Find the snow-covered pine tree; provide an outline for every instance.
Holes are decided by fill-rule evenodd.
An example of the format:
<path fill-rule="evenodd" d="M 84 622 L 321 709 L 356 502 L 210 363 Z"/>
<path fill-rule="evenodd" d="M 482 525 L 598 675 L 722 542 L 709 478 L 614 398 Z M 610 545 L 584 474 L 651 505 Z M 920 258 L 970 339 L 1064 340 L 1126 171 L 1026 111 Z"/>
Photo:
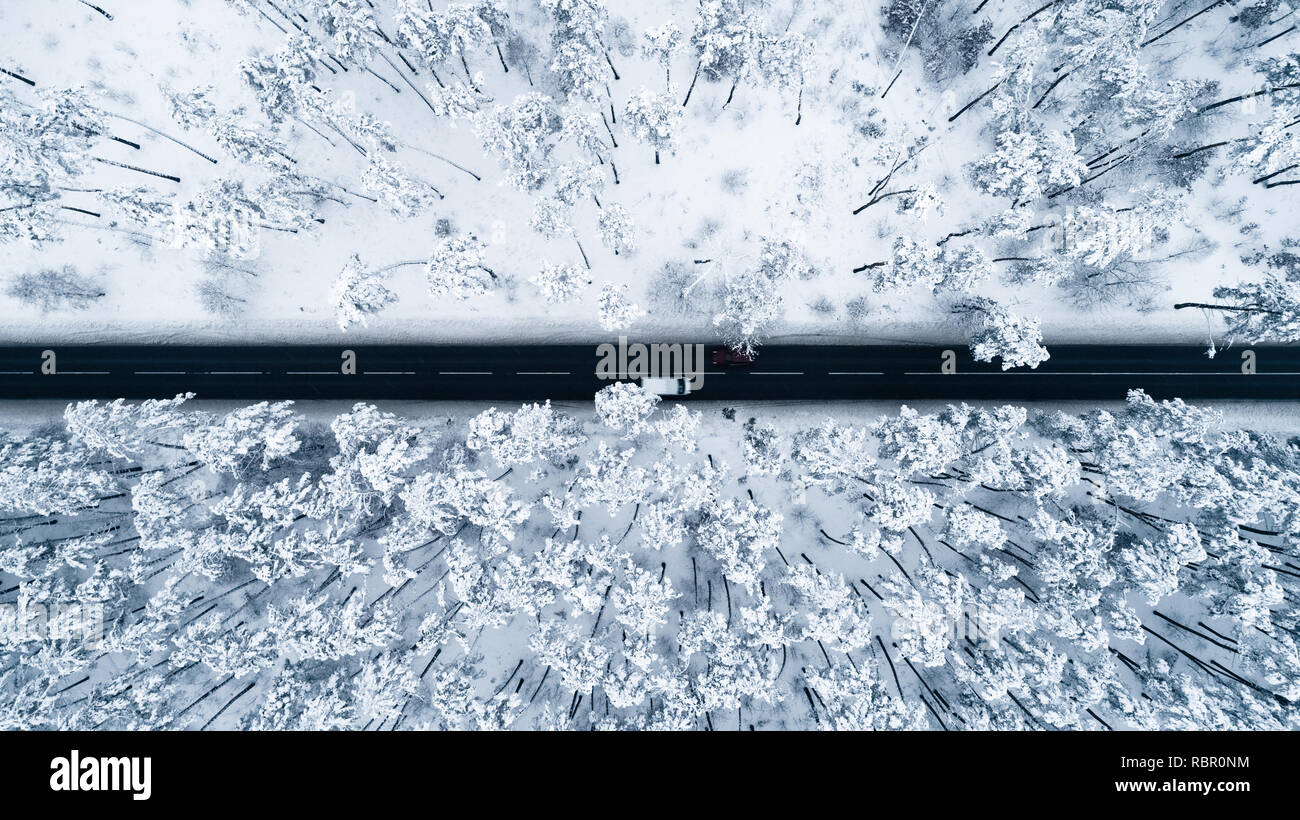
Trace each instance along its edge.
<path fill-rule="evenodd" d="M 982 297 L 964 299 L 953 306 L 952 312 L 961 317 L 968 323 L 972 333 L 970 345 L 974 357 L 981 361 L 991 361 L 995 358 L 1001 358 L 1003 370 L 1023 366 L 1034 368 L 1050 356 L 1043 346 L 1039 320 L 1015 314 L 994 300 Z"/>
<path fill-rule="evenodd" d="M 637 247 L 637 240 L 635 226 L 628 211 L 616 202 L 601 208 L 598 214 L 598 224 L 603 244 L 617 255 L 634 252 Z"/>
<path fill-rule="evenodd" d="M 498 285 L 498 275 L 485 264 L 485 246 L 473 233 L 444 237 L 435 247 L 425 267 L 428 292 L 434 298 L 449 296 L 459 299 L 466 299 L 485 294 Z"/>
<path fill-rule="evenodd" d="M 535 285 L 548 303 L 557 304 L 577 299 L 584 288 L 592 284 L 590 274 L 574 265 L 543 262 L 541 270 L 528 280 Z"/>
<path fill-rule="evenodd" d="M 655 156 L 655 164 L 659 164 L 661 152 L 672 153 L 675 149 L 684 115 L 682 108 L 676 101 L 671 89 L 665 92 L 657 92 L 644 88 L 628 97 L 624 111 L 625 123 L 630 127 L 635 139 L 653 148 Z"/>
<path fill-rule="evenodd" d="M 353 254 L 337 276 L 331 288 L 331 296 L 339 328 L 344 331 L 356 324 L 367 325 L 369 319 L 397 300 L 397 295 L 384 284 L 384 277 L 382 273 L 365 265 L 357 254 Z"/>
<path fill-rule="evenodd" d="M 542 8 L 550 15 L 553 28 L 551 43 L 552 51 L 550 69 L 555 74 L 560 88 L 570 100 L 596 101 L 605 89 L 609 78 L 617 78 L 604 41 L 608 10 L 597 0 L 540 0 Z"/>
<path fill-rule="evenodd" d="M 683 33 L 676 23 L 670 20 L 659 26 L 650 28 L 643 32 L 642 55 L 659 63 L 665 73 L 665 90 L 672 88 L 671 63 L 683 44 Z"/>
<path fill-rule="evenodd" d="M 563 122 L 550 97 L 536 92 L 528 92 L 517 97 L 508 105 L 498 105 L 474 115 L 472 119 L 475 130 L 485 149 L 498 157 L 510 183 L 522 190 L 534 190 L 542 186 L 551 172 L 550 157 Z"/>
<path fill-rule="evenodd" d="M 628 297 L 628 285 L 615 283 L 607 283 L 602 286 L 598 299 L 598 322 L 605 331 L 626 330 L 639 318 L 646 315 L 646 311 L 641 308 Z"/>

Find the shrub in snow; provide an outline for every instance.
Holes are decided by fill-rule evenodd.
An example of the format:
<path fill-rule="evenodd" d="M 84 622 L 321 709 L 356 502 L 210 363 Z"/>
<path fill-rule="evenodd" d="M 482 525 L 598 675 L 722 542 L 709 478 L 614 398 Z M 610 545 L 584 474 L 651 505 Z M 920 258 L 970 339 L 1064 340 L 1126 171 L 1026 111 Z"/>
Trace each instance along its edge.
<path fill-rule="evenodd" d="M 201 308 L 207 313 L 228 318 L 234 317 L 241 313 L 247 300 L 232 293 L 229 283 L 221 280 L 209 277 L 203 279 L 196 285 L 195 290 Z"/>

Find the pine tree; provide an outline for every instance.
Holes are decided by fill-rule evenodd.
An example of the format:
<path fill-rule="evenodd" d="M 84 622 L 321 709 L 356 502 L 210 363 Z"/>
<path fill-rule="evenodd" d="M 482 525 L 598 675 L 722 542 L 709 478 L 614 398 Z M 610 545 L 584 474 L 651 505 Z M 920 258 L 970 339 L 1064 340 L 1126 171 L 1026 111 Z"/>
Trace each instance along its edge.
<path fill-rule="evenodd" d="M 627 294 L 628 285 L 607 283 L 602 287 L 598 300 L 598 322 L 605 331 L 625 330 L 639 318 L 646 315 L 646 311 L 630 300 Z"/>
<path fill-rule="evenodd" d="M 559 86 L 570 100 L 596 101 L 605 87 L 606 79 L 614 73 L 604 43 L 604 32 L 608 19 L 608 10 L 597 0 L 540 0 L 542 8 L 549 14 L 553 25 L 551 71 L 555 73 Z"/>
<path fill-rule="evenodd" d="M 561 463 L 587 440 L 578 421 L 569 415 L 556 412 L 548 401 L 542 405 L 535 404 L 525 405 L 513 413 L 503 413 L 492 408 L 476 416 L 470 421 L 466 445 L 470 450 L 487 450 L 500 467 L 538 464 L 539 470 L 543 462 Z"/>
<path fill-rule="evenodd" d="M 674 152 L 684 113 L 681 106 L 677 104 L 671 90 L 660 93 L 643 88 L 628 98 L 624 109 L 625 122 L 631 129 L 634 136 L 637 140 L 652 147 L 655 153 L 655 163 L 659 164 L 660 152 Z"/>
<path fill-rule="evenodd" d="M 1054 131 L 1049 131 L 1035 125 L 1018 130 L 1006 130 L 996 135 L 996 151 L 967 166 L 972 182 L 976 189 L 989 195 L 1010 198 L 1017 204 L 1030 203 L 1049 193 L 1078 185 L 1088 169 L 1078 155 L 1072 136 Z"/>
<path fill-rule="evenodd" d="M 778 89 L 793 89 L 796 96 L 796 125 L 800 123 L 802 116 L 802 102 L 805 78 L 813 54 L 812 43 L 803 35 L 796 32 L 786 32 L 778 36 L 762 35 L 758 41 L 756 63 L 759 74 L 768 83 Z"/>
<path fill-rule="evenodd" d="M 372 7 L 359 0 L 310 0 L 311 17 L 320 21 L 326 33 L 331 39 L 331 51 L 340 61 L 364 67 L 372 62 L 379 49 L 382 35 Z"/>
<path fill-rule="evenodd" d="M 671 64 L 676 54 L 680 49 L 683 41 L 683 33 L 671 19 L 660 26 L 647 29 L 643 34 L 642 55 L 659 63 L 665 72 L 665 88 L 669 90 L 672 86 L 671 75 Z"/>
<path fill-rule="evenodd" d="M 359 255 L 353 254 L 335 279 L 331 289 L 331 296 L 339 328 L 344 331 L 356 324 L 367 325 L 369 319 L 397 300 L 397 295 L 384 284 L 381 272 L 372 269 L 362 263 Z"/>
<path fill-rule="evenodd" d="M 1042 345 L 1040 326 L 1038 319 L 1018 316 L 993 300 L 981 297 L 962 301 L 952 308 L 953 313 L 963 317 L 969 324 L 972 332 L 971 349 L 975 359 L 982 361 L 990 361 L 1001 357 L 1003 370 L 1021 366 L 1035 367 L 1050 356 Z"/>
<path fill-rule="evenodd" d="M 713 317 L 714 326 L 719 328 L 727 344 L 737 351 L 753 353 L 769 325 L 780 317 L 783 299 L 780 288 L 791 278 L 807 278 L 813 272 L 801 247 L 792 240 L 775 237 L 763 237 L 759 264 L 755 269 L 729 273 L 725 283 L 723 310 Z"/>
<path fill-rule="evenodd" d="M 746 9 L 742 0 L 700 0 L 690 42 L 698 56 L 696 78 L 701 73 L 712 82 L 729 79 L 732 83 L 728 101 L 753 64 L 764 27 L 755 13 Z M 688 90 L 686 101 L 691 97 Z"/>
<path fill-rule="evenodd" d="M 433 203 L 443 198 L 441 193 L 431 185 L 410 175 L 404 167 L 394 162 L 372 154 L 361 178 L 363 190 L 374 195 L 395 217 L 410 218 L 426 213 Z"/>
<path fill-rule="evenodd" d="M 472 234 L 443 238 L 435 248 L 426 265 L 426 278 L 430 296 L 436 298 L 449 295 L 459 299 L 466 299 L 486 293 L 493 289 L 498 282 L 498 275 L 484 264 L 484 252 L 487 247 Z"/>
<path fill-rule="evenodd" d="M 621 434 L 626 438 L 633 438 L 648 429 L 648 420 L 660 401 L 659 396 L 644 389 L 639 385 L 629 382 L 619 382 L 602 389 L 595 394 L 595 411 L 602 423 Z"/>
<path fill-rule="evenodd" d="M 1227 333 L 1231 337 L 1238 337 L 1252 344 L 1262 342 L 1289 343 L 1300 340 L 1300 282 L 1268 271 L 1263 279 L 1234 286 L 1222 286 L 1215 288 L 1213 294 L 1219 303 L 1181 303 L 1174 305 L 1176 309 L 1195 307 L 1220 313 L 1228 323 Z"/>
<path fill-rule="evenodd" d="M 596 164 L 579 161 L 560 164 L 554 169 L 555 196 L 567 206 L 573 207 L 591 197 L 599 206 L 598 194 L 604 189 L 605 177 Z"/>
<path fill-rule="evenodd" d="M 557 304 L 576 299 L 584 288 L 592 283 L 591 276 L 577 266 L 544 262 L 540 271 L 528 280 L 535 285 L 548 303 Z"/>
<path fill-rule="evenodd" d="M 554 108 L 550 97 L 534 92 L 519 95 L 510 105 L 498 105 L 473 117 L 474 129 L 486 150 L 497 155 L 510 183 L 522 190 L 534 190 L 542 186 L 550 174 L 550 157 L 563 121 Z"/>
<path fill-rule="evenodd" d="M 601 208 L 598 215 L 598 224 L 603 244 L 617 255 L 634 252 L 637 247 L 637 241 L 634 224 L 625 208 L 615 203 Z"/>

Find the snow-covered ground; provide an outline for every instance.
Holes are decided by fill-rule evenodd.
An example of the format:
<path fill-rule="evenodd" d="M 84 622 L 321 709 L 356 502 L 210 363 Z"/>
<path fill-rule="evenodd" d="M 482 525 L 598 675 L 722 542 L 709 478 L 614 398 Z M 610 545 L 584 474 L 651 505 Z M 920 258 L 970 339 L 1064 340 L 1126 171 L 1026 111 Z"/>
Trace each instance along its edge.
<path fill-rule="evenodd" d="M 743 293 L 763 288 L 746 276 L 763 266 L 763 238 L 785 240 L 804 257 L 780 274 L 779 303 L 759 340 L 953 342 L 969 335 L 948 313 L 954 301 L 982 295 L 1041 322 L 1044 342 L 1129 341 L 1199 342 L 1221 329 L 1220 319 L 1171 307 L 1179 301 L 1209 301 L 1213 287 L 1259 276 L 1241 257 L 1279 246 L 1294 224 L 1297 187 L 1252 185 L 1255 169 L 1233 165 L 1234 144 L 1201 152 L 1209 167 L 1184 187 L 1173 184 L 1169 154 L 1254 134 L 1296 96 L 1265 95 L 1200 116 L 1196 107 L 1267 86 L 1256 60 L 1288 54 L 1294 35 L 1250 47 L 1288 26 L 1289 5 L 1269 2 L 1263 22 L 1228 24 L 1235 6 L 1210 12 L 1144 48 L 1138 44 L 1195 12 L 1188 3 L 1114 4 L 1099 29 L 1119 34 L 1074 33 L 1100 53 L 1083 53 L 1054 7 L 989 51 L 1032 7 L 1007 0 L 934 6 L 899 59 L 903 36 L 883 27 L 879 4 L 845 1 L 705 4 L 727 15 L 750 14 L 738 30 L 808 47 L 783 82 L 770 78 L 776 58 L 755 44 L 736 82 L 702 75 L 681 112 L 675 147 L 656 152 L 631 132 L 626 102 L 645 88 L 684 100 L 700 55 L 691 40 L 700 13 L 695 2 L 610 3 L 601 38 L 609 61 L 589 102 L 577 94 L 571 104 L 591 116 L 605 145 L 595 154 L 560 139 L 542 165 L 595 161 L 601 206 L 622 205 L 635 225 L 636 250 L 615 254 L 601 242 L 596 201 L 585 195 L 566 211 L 575 236 L 543 237 L 528 224 L 551 184 L 524 192 L 514 187 L 469 120 L 436 115 L 419 95 L 434 97 L 431 68 L 447 87 L 477 86 L 474 105 L 486 112 L 538 91 L 563 111 L 567 94 L 551 64 L 554 21 L 535 0 L 507 1 L 508 33 L 468 48 L 465 60 L 422 61 L 417 48 L 378 43 L 368 68 L 326 55 L 304 80 L 348 109 L 390 123 L 396 150 L 380 151 L 303 114 L 272 125 L 237 69 L 241 60 L 274 54 L 300 26 L 333 56 L 325 3 L 205 0 L 121 0 L 102 3 L 112 20 L 74 0 L 15 0 L 0 6 L 5 68 L 36 83 L 0 76 L 17 103 L 36 105 L 42 92 L 79 87 L 106 117 L 106 135 L 90 138 L 84 154 L 181 178 L 180 183 L 87 159 L 82 173 L 56 178 L 60 204 L 100 214 L 58 211 L 62 240 L 35 245 L 5 242 L 3 278 L 70 266 L 103 294 L 78 311 L 63 305 L 47 310 L 0 290 L 0 340 L 18 342 L 173 341 L 604 340 L 598 307 L 604 285 L 626 285 L 628 298 L 646 312 L 627 329 L 641 338 L 723 338 L 715 322 L 729 280 Z M 998 240 L 980 225 L 1006 211 L 1015 198 L 977 191 L 968 166 L 994 151 L 999 113 L 1010 104 L 1040 127 L 1069 133 L 1083 162 L 1122 144 L 1141 148 L 1091 182 L 1054 199 L 1055 182 L 1022 202 L 1023 228 L 1060 223 L 1086 206 L 1133 207 L 1148 190 L 1180 202 L 1152 226 L 1117 224 L 1106 264 L 1091 269 L 1069 256 L 1078 287 L 1008 281 L 1013 262 L 988 262 L 979 282 L 875 289 L 870 277 L 894 265 L 853 273 L 855 267 L 890 260 L 896 236 L 928 246 L 960 231 L 945 247 L 979 249 L 987 258 L 1067 256 L 1058 227 Z M 257 253 L 235 260 L 173 245 L 164 226 L 142 227 L 92 189 L 139 186 L 184 204 L 219 179 L 264 180 L 255 160 L 234 158 L 202 123 L 187 129 L 175 120 L 162 89 L 183 93 L 208 87 L 218 116 L 281 139 L 295 171 L 363 194 L 364 153 L 391 159 L 444 195 L 406 218 L 339 188 L 309 208 L 321 220 L 293 233 L 262 229 Z M 489 292 L 466 299 L 428 294 L 422 265 L 395 266 L 378 277 L 397 299 L 363 326 L 340 332 L 330 289 L 353 253 L 370 271 L 428 259 L 442 235 L 472 234 L 485 244 L 484 264 L 497 274 Z M 570 301 L 550 304 L 530 281 L 546 262 L 576 266 L 593 281 Z M 1105 87 L 1093 76 L 1136 54 L 1133 99 L 1084 102 Z M 1029 59 L 1037 66 L 1035 80 L 1001 98 L 1011 83 L 949 120 L 998 81 L 999 71 Z M 683 34 L 666 65 L 643 53 L 646 32 L 672 21 Z M 383 35 L 402 43 L 394 0 L 375 0 L 373 15 Z M 1192 99 L 1162 126 L 1147 115 L 1175 103 L 1176 91 Z M 166 133 L 219 160 L 215 164 L 120 115 Z M 949 62 L 970 54 L 973 66 L 926 68 L 936 53 Z M 1046 100 L 1055 62 L 1075 66 Z M 854 215 L 897 163 L 878 203 Z M 1106 128 L 1088 132 L 1088 111 Z M 1036 55 L 1030 41 L 1053 36 Z M 196 292 L 207 282 L 209 311 Z M 428 152 L 471 170 L 480 181 Z"/>

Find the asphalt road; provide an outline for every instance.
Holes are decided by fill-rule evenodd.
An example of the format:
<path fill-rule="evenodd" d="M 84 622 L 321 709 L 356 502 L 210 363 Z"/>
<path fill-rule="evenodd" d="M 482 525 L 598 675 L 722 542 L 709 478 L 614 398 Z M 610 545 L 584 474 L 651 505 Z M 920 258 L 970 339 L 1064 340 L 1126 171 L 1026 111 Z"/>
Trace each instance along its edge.
<path fill-rule="evenodd" d="M 170 346 L 29 346 L 0 348 L 0 399 L 54 398 L 59 399 L 170 397 L 187 391 L 207 399 L 272 399 L 563 400 L 586 399 L 611 382 L 596 378 L 596 345 L 520 345 L 506 346 Z M 1132 388 L 1141 388 L 1157 398 L 1300 400 L 1300 346 L 1227 349 L 1208 360 L 1203 347 L 1138 345 L 1092 346 L 1052 345 L 1051 358 L 1036 369 L 1001 370 L 997 364 L 975 362 L 966 347 L 840 346 L 764 346 L 753 365 L 723 367 L 711 364 L 711 347 L 704 347 L 705 372 L 701 389 L 686 400 L 824 399 L 829 400 L 1120 400 Z"/>

